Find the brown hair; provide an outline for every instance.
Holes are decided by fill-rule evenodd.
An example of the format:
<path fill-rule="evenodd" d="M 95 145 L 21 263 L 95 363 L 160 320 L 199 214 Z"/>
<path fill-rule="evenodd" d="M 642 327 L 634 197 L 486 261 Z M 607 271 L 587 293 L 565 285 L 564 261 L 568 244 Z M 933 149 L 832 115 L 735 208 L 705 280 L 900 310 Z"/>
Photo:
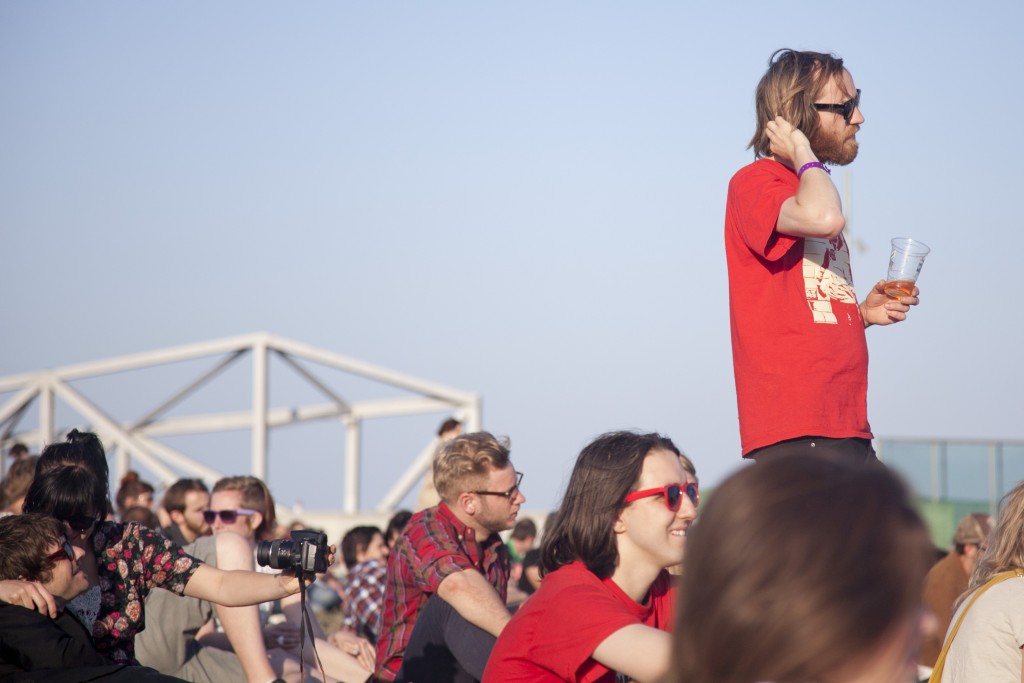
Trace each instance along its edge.
<path fill-rule="evenodd" d="M 644 460 L 653 449 L 665 449 L 679 456 L 679 450 L 670 439 L 654 433 L 644 434 L 622 431 L 603 434 L 586 446 L 578 456 L 563 499 L 554 519 L 546 524 L 541 549 L 541 574 L 546 574 L 574 561 L 582 561 L 592 573 L 601 578 L 610 576 L 618 563 L 618 550 L 614 525 L 628 493 L 636 488 L 643 469 Z"/>
<path fill-rule="evenodd" d="M 269 537 L 276 528 L 276 517 L 275 504 L 269 489 L 263 481 L 253 476 L 235 476 L 223 478 L 215 483 L 212 492 L 227 491 L 239 491 L 241 495 L 241 505 L 245 508 L 260 512 L 263 518 L 261 523 L 255 530 L 255 539 L 259 541 Z"/>
<path fill-rule="evenodd" d="M 32 455 L 23 457 L 12 463 L 6 475 L 0 483 L 0 511 L 5 509 L 24 498 L 34 478 L 38 456 Z M 19 509 L 10 511 L 16 514 L 22 511 Z"/>
<path fill-rule="evenodd" d="M 923 579 L 934 558 L 930 537 L 901 480 L 883 465 L 859 465 L 822 456 L 781 455 L 742 470 L 723 483 L 702 511 L 699 522 L 689 529 L 680 585 L 670 683 L 749 683 L 766 679 L 783 683 L 825 679 L 830 671 L 870 654 L 920 603 Z"/>
<path fill-rule="evenodd" d="M 524 518 L 516 522 L 510 535 L 510 538 L 521 541 L 527 540 L 536 537 L 537 533 L 537 528 L 535 522 L 529 518 Z"/>
<path fill-rule="evenodd" d="M 0 518 L 0 580 L 22 579 L 47 583 L 52 577 L 52 570 L 58 560 L 46 560 L 46 554 L 50 545 L 63 543 L 65 538 L 61 522 L 51 516 L 42 514 L 24 514 Z"/>
<path fill-rule="evenodd" d="M 341 544 L 342 555 L 347 569 L 352 569 L 358 562 L 357 556 L 360 551 L 365 552 L 373 540 L 375 536 L 380 535 L 383 537 L 381 530 L 374 526 L 356 526 L 348 531 L 343 537 Z"/>
<path fill-rule="evenodd" d="M 185 501 L 187 493 L 195 491 L 205 493 L 209 493 L 207 486 L 199 479 L 180 479 L 167 488 L 163 496 L 161 503 L 162 508 L 169 513 L 173 511 L 184 512 L 186 505 Z"/>
<path fill-rule="evenodd" d="M 766 124 L 780 116 L 802 132 L 809 140 L 813 139 L 820 125 L 819 115 L 813 105 L 828 83 L 834 80 L 845 90 L 842 79 L 844 71 L 843 60 L 831 54 L 787 49 L 779 49 L 769 58 L 769 68 L 760 81 L 755 91 L 756 130 L 747 148 L 754 148 L 756 158 L 771 156 L 770 143 L 766 130 Z M 852 97 L 854 93 L 845 93 Z"/>
<path fill-rule="evenodd" d="M 468 434 L 463 434 L 441 444 L 434 458 L 433 471 L 434 484 L 442 500 L 450 503 L 455 501 L 461 493 L 484 485 L 490 471 L 507 467 L 509 463 L 510 446 L 507 439 L 498 439 L 488 432 L 476 432 Z"/>
<path fill-rule="evenodd" d="M 139 475 L 136 471 L 128 470 L 122 478 L 115 500 L 119 515 L 122 514 L 127 510 L 127 503 L 129 498 L 137 498 L 146 493 L 154 494 L 154 487 L 150 484 L 141 480 Z"/>
<path fill-rule="evenodd" d="M 158 515 L 150 508 L 145 506 L 131 506 L 124 511 L 120 516 L 120 521 L 124 523 L 135 522 L 154 530 L 160 530 L 161 527 Z"/>

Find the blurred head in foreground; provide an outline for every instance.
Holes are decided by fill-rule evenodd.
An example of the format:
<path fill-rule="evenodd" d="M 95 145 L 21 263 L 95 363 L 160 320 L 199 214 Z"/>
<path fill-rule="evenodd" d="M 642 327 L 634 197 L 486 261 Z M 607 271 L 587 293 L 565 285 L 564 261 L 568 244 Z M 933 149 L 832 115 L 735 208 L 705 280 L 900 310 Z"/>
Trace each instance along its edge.
<path fill-rule="evenodd" d="M 864 467 L 823 457 L 785 456 L 745 468 L 727 480 L 703 509 L 700 522 L 691 529 L 682 574 L 671 681 L 691 683 L 803 683 L 903 682 L 915 680 L 917 652 L 924 620 L 920 606 L 922 582 L 934 558 L 931 540 L 900 479 L 882 465 Z"/>

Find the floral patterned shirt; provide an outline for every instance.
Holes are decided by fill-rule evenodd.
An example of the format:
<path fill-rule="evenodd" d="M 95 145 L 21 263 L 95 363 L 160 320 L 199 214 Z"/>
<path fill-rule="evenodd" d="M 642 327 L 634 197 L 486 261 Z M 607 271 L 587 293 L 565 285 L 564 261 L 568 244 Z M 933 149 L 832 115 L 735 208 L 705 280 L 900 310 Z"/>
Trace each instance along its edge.
<path fill-rule="evenodd" d="M 134 636 L 144 628 L 144 600 L 151 590 L 158 587 L 182 595 L 189 580 L 202 563 L 184 552 L 181 548 L 158 532 L 137 523 L 102 522 L 93 535 L 93 545 L 97 560 L 100 587 L 102 595 L 99 613 L 92 629 L 92 637 L 97 650 L 117 663 L 135 665 Z"/>

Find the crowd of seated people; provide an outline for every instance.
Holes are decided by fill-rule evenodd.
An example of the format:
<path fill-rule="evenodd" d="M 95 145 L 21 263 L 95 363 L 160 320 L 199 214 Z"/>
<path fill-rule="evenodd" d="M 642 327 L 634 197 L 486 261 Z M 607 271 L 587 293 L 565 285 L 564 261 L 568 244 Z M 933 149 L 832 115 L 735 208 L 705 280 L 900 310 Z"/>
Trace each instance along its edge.
<path fill-rule="evenodd" d="M 440 502 L 415 513 L 397 513 L 386 528 L 354 526 L 340 540 L 345 573 L 333 568 L 318 581 L 337 599 L 313 604 L 338 610 L 340 628 L 327 635 L 316 618 L 303 619 L 299 576 L 257 565 L 256 546 L 290 531 L 277 525 L 273 498 L 264 481 L 248 476 L 226 477 L 209 488 L 199 480 L 181 480 L 164 491 L 161 522 L 152 509 L 154 488 L 131 474 L 116 498 L 121 515 L 111 520 L 106 456 L 96 435 L 72 431 L 66 440 L 16 462 L 0 488 L 20 497 L 0 523 L 0 677 L 4 680 L 193 681 L 207 683 L 260 683 L 312 681 L 440 683 L 537 681 L 691 683 L 908 683 L 932 673 L 934 683 L 1022 680 L 1024 624 L 1017 601 L 1024 589 L 1024 483 L 1008 495 L 997 520 L 973 514 L 958 525 L 953 552 L 939 564 L 931 540 L 903 482 L 882 464 L 851 463 L 831 456 L 783 455 L 743 468 L 724 482 L 698 514 L 699 490 L 694 464 L 666 436 L 616 431 L 597 437 L 579 453 L 557 510 L 546 519 L 539 548 L 533 520 L 520 519 L 523 475 L 512 465 L 510 443 L 483 431 L 441 441 L 431 474 Z M 921 642 L 929 637 L 941 653 L 921 653 Z M 992 631 L 993 618 L 1008 627 Z"/>

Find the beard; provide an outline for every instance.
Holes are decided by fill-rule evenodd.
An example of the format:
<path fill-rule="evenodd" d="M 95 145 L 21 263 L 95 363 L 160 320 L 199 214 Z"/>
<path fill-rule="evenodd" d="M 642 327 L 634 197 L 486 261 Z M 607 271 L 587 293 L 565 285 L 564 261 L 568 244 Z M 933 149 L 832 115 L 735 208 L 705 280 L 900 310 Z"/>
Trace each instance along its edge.
<path fill-rule="evenodd" d="M 840 166 L 849 164 L 856 158 L 859 148 L 859 144 L 854 138 L 860 127 L 856 125 L 850 125 L 840 134 L 833 134 L 821 127 L 816 130 L 810 141 L 812 149 L 817 157 L 821 162 Z"/>

